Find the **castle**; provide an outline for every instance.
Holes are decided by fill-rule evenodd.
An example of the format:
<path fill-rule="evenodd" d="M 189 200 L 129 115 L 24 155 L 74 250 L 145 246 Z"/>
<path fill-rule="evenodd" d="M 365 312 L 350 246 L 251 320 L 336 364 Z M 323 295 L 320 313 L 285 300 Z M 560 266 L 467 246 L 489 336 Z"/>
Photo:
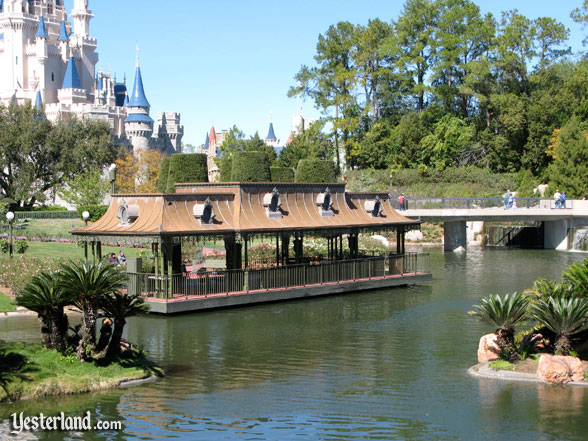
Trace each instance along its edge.
<path fill-rule="evenodd" d="M 79 118 L 90 118 L 107 122 L 110 126 L 115 143 L 134 153 L 149 149 L 156 149 L 166 154 L 180 153 L 184 129 L 181 125 L 179 113 L 171 112 L 159 113 L 157 123 L 149 116 L 150 106 L 145 94 L 138 55 L 133 88 L 129 96 L 125 83 L 118 83 L 111 73 L 95 72 L 98 61 L 97 40 L 90 36 L 90 22 L 93 17 L 87 0 L 74 0 L 74 7 L 70 15 L 73 23 L 68 22 L 63 0 L 0 0 L 0 103 L 6 105 L 12 102 L 18 104 L 31 103 L 39 108 L 43 108 L 48 119 L 53 122 L 62 121 L 73 115 Z"/>

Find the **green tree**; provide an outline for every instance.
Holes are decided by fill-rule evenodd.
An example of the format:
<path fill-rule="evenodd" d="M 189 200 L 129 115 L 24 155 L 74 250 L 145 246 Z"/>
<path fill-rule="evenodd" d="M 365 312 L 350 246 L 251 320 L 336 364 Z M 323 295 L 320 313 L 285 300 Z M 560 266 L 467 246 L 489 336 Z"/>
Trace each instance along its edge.
<path fill-rule="evenodd" d="M 434 125 L 433 132 L 429 135 L 422 139 L 422 162 L 428 165 L 441 170 L 454 165 L 469 165 L 469 154 L 474 143 L 475 129 L 471 126 L 461 119 L 450 115 L 445 115 L 441 120 Z"/>
<path fill-rule="evenodd" d="M 91 360 L 94 356 L 96 341 L 96 323 L 98 316 L 98 310 L 103 298 L 123 289 L 126 281 L 126 274 L 119 268 L 105 261 L 96 263 L 88 262 L 71 261 L 60 266 L 59 275 L 59 285 L 65 295 L 75 298 L 76 305 L 82 312 L 81 338 L 77 350 L 77 358 L 83 361 Z"/>
<path fill-rule="evenodd" d="M 277 162 L 282 167 L 288 167 L 293 168 L 297 167 L 298 163 L 301 159 L 327 159 L 332 158 L 334 153 L 330 142 L 327 135 L 322 132 L 326 120 L 321 120 L 315 122 L 307 129 L 295 136 L 290 144 L 284 147 L 281 151 Z"/>
<path fill-rule="evenodd" d="M 539 299 L 531 305 L 532 316 L 541 324 L 556 334 L 555 349 L 556 354 L 565 355 L 569 355 L 571 348 L 571 342 L 570 337 L 578 333 L 588 329 L 588 323 L 586 319 L 588 315 L 588 300 L 583 298 L 557 298 L 549 297 L 546 301 Z"/>
<path fill-rule="evenodd" d="M 302 159 L 297 166 L 295 180 L 297 182 L 322 183 L 326 183 L 335 182 L 336 179 L 334 163 L 329 160 L 307 159 Z"/>
<path fill-rule="evenodd" d="M 75 206 L 90 205 L 97 205 L 101 204 L 105 196 L 109 190 L 109 183 L 102 176 L 99 170 L 93 170 L 79 175 L 71 179 L 66 180 L 64 184 L 58 193 L 60 197 L 67 202 Z"/>
<path fill-rule="evenodd" d="M 12 105 L 0 107 L 0 161 L 2 165 L 0 172 L 0 189 L 5 197 L 15 200 L 17 204 L 32 207 L 36 202 L 45 200 L 44 194 L 47 190 L 60 187 L 65 181 L 92 169 L 100 170 L 115 160 L 119 153 L 119 149 L 113 145 L 109 124 L 90 120 L 79 120 L 73 117 L 64 122 L 60 122 L 53 126 L 46 120 L 42 112 L 29 106 Z"/>
<path fill-rule="evenodd" d="M 588 181 L 585 176 L 588 176 L 588 143 L 585 132 L 581 127 L 575 115 L 574 115 L 566 125 L 561 130 L 559 134 L 559 141 L 558 146 L 554 153 L 554 159 L 548 168 L 548 172 L 550 187 L 563 189 L 569 198 L 582 198 L 588 191 Z"/>
<path fill-rule="evenodd" d="M 390 160 L 390 156 L 392 143 L 390 127 L 385 121 L 378 121 L 373 125 L 368 133 L 364 137 L 360 143 L 360 153 L 358 159 L 359 168 L 365 168 L 384 169 L 388 167 Z"/>
<path fill-rule="evenodd" d="M 508 354 L 514 352 L 514 337 L 515 327 L 526 319 L 527 315 L 528 302 L 522 294 L 514 293 L 501 297 L 497 295 L 490 295 L 488 298 L 482 299 L 480 304 L 474 306 L 474 315 L 496 327 L 497 342 L 502 349 Z"/>
<path fill-rule="evenodd" d="M 420 111 L 425 110 L 427 95 L 431 87 L 425 82 L 436 57 L 436 45 L 435 34 L 440 10 L 437 4 L 430 0 L 407 0 L 395 27 L 398 43 L 402 51 L 402 55 L 398 61 L 400 70 L 412 79 L 411 94 L 416 104 L 416 110 Z"/>
<path fill-rule="evenodd" d="M 242 151 L 245 150 L 245 135 L 235 124 L 227 133 L 222 143 L 219 147 L 219 149 L 223 158 L 231 157 L 234 152 Z"/>
<path fill-rule="evenodd" d="M 170 159 L 166 193 L 175 193 L 175 184 L 179 183 L 204 182 L 208 182 L 208 177 L 207 158 L 205 154 L 173 154 Z"/>
<path fill-rule="evenodd" d="M 254 151 L 248 152 L 234 152 L 232 158 L 232 170 L 231 181 L 236 182 L 270 182 L 271 180 L 269 159 L 266 152 Z"/>
<path fill-rule="evenodd" d="M 392 146 L 390 161 L 395 168 L 415 168 L 420 164 L 421 158 L 421 143 L 422 139 L 431 133 L 431 129 L 426 112 L 411 112 L 404 115 L 397 126 L 393 129 L 391 134 Z"/>
<path fill-rule="evenodd" d="M 24 307 L 37 313 L 41 328 L 42 340 L 45 347 L 49 349 L 55 349 L 61 352 L 65 351 L 65 341 L 68 328 L 68 321 L 67 317 L 64 313 L 64 307 L 73 303 L 74 297 L 71 293 L 65 291 L 54 274 L 44 272 L 35 276 L 16 298 L 16 304 Z"/>
<path fill-rule="evenodd" d="M 559 48 L 569 37 L 569 30 L 561 23 L 550 17 L 539 17 L 533 22 L 536 30 L 536 40 L 538 47 L 537 54 L 539 58 L 539 68 L 544 68 L 557 61 L 562 57 L 571 53 L 570 47 L 563 49 Z"/>
<path fill-rule="evenodd" d="M 100 298 L 100 306 L 106 315 L 112 319 L 114 324 L 114 328 L 106 354 L 106 359 L 112 359 L 120 356 L 121 341 L 127 318 L 147 313 L 151 309 L 140 294 L 135 295 L 131 295 L 125 292 L 118 291 L 114 291 Z"/>
<path fill-rule="evenodd" d="M 576 8 L 571 12 L 570 16 L 576 23 L 580 23 L 584 29 L 588 23 L 588 0 L 584 0 L 581 8 Z M 582 42 L 584 46 L 588 45 L 588 35 Z"/>

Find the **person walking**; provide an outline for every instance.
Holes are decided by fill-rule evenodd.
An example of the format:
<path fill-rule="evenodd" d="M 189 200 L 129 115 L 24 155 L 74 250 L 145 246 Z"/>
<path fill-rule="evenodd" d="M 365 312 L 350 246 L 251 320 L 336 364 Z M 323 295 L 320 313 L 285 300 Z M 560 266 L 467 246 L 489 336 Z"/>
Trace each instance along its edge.
<path fill-rule="evenodd" d="M 511 197 L 512 196 L 509 190 L 507 188 L 507 190 L 503 197 L 504 199 L 504 208 L 505 210 L 509 208 L 509 205 Z"/>
<path fill-rule="evenodd" d="M 567 197 L 565 192 L 562 192 L 560 199 L 560 208 L 566 208 L 566 201 Z"/>
<path fill-rule="evenodd" d="M 399 203 L 400 209 L 402 212 L 405 208 L 405 198 L 404 193 L 401 193 L 400 197 L 399 195 Z"/>

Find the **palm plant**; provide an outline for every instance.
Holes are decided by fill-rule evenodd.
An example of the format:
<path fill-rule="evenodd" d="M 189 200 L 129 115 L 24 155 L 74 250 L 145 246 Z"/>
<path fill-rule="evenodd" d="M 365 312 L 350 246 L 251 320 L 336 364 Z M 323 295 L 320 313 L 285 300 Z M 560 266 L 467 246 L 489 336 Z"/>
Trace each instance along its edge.
<path fill-rule="evenodd" d="M 543 325 L 556 334 L 555 349 L 555 353 L 563 355 L 568 355 L 571 348 L 571 336 L 588 329 L 588 299 L 574 298 L 556 298 L 550 297 L 546 301 L 539 299 L 531 308 L 531 314 L 535 318 Z"/>
<path fill-rule="evenodd" d="M 548 299 L 549 297 L 558 298 L 567 298 L 572 297 L 574 293 L 570 286 L 567 282 L 559 283 L 557 281 L 544 279 L 545 278 L 538 278 L 535 282 L 531 291 L 535 298 L 544 299 Z"/>
<path fill-rule="evenodd" d="M 569 284 L 571 290 L 575 296 L 580 297 L 588 298 L 588 259 L 585 259 L 583 262 L 575 263 L 569 266 L 562 274 L 563 280 Z"/>
<path fill-rule="evenodd" d="M 106 357 L 111 359 L 120 355 L 120 349 L 122 336 L 127 318 L 149 312 L 150 307 L 140 295 L 131 295 L 126 292 L 117 291 L 101 298 L 100 305 L 106 315 L 110 317 L 114 323 L 114 328 L 107 351 Z"/>
<path fill-rule="evenodd" d="M 60 284 L 65 291 L 76 299 L 76 304 L 82 312 L 81 338 L 77 350 L 77 357 L 81 360 L 90 360 L 95 350 L 96 338 L 95 332 L 99 306 L 102 298 L 118 291 L 124 287 L 126 276 L 121 269 L 105 261 L 96 263 L 88 262 L 71 261 L 60 266 L 59 276 Z"/>
<path fill-rule="evenodd" d="M 490 295 L 488 298 L 482 299 L 480 304 L 473 307 L 475 309 L 474 314 L 497 328 L 496 330 L 497 340 L 500 347 L 505 350 L 514 350 L 514 340 L 515 326 L 526 320 L 528 306 L 529 302 L 522 294 L 515 293 L 505 295 L 503 298 L 497 295 Z"/>
<path fill-rule="evenodd" d="M 29 283 L 16 298 L 16 304 L 38 313 L 39 322 L 41 323 L 41 334 L 44 346 L 49 349 L 56 349 L 60 351 L 64 351 L 68 324 L 67 316 L 64 313 L 64 307 L 73 303 L 74 297 L 60 286 L 58 279 L 52 273 L 41 273 L 33 278 Z"/>

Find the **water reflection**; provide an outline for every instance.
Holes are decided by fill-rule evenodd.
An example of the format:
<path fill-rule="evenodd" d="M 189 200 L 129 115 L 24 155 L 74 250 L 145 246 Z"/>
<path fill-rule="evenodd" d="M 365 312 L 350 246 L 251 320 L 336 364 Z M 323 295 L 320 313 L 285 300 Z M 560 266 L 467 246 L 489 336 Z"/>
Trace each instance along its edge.
<path fill-rule="evenodd" d="M 464 371 L 475 362 L 478 337 L 491 329 L 466 314 L 472 305 L 491 292 L 502 293 L 525 289 L 539 276 L 558 278 L 563 268 L 583 256 L 544 251 L 497 250 L 471 251 L 461 255 L 432 251 L 431 262 L 436 279 L 430 285 L 173 317 L 150 316 L 129 322 L 129 338 L 143 345 L 167 372 L 167 378 L 144 386 L 89 395 L 0 406 L 0 417 L 5 418 L 17 408 L 33 414 L 43 411 L 82 413 L 88 410 L 105 419 L 123 421 L 126 429 L 121 433 L 94 432 L 85 434 L 41 434 L 41 439 L 157 439 L 167 437 L 179 439 L 325 439 L 488 440 L 583 439 L 588 402 L 584 390 L 523 384 L 510 384 L 470 378 Z M 0 321 L 0 332 L 15 338 L 38 339 L 35 320 L 8 323 Z"/>

